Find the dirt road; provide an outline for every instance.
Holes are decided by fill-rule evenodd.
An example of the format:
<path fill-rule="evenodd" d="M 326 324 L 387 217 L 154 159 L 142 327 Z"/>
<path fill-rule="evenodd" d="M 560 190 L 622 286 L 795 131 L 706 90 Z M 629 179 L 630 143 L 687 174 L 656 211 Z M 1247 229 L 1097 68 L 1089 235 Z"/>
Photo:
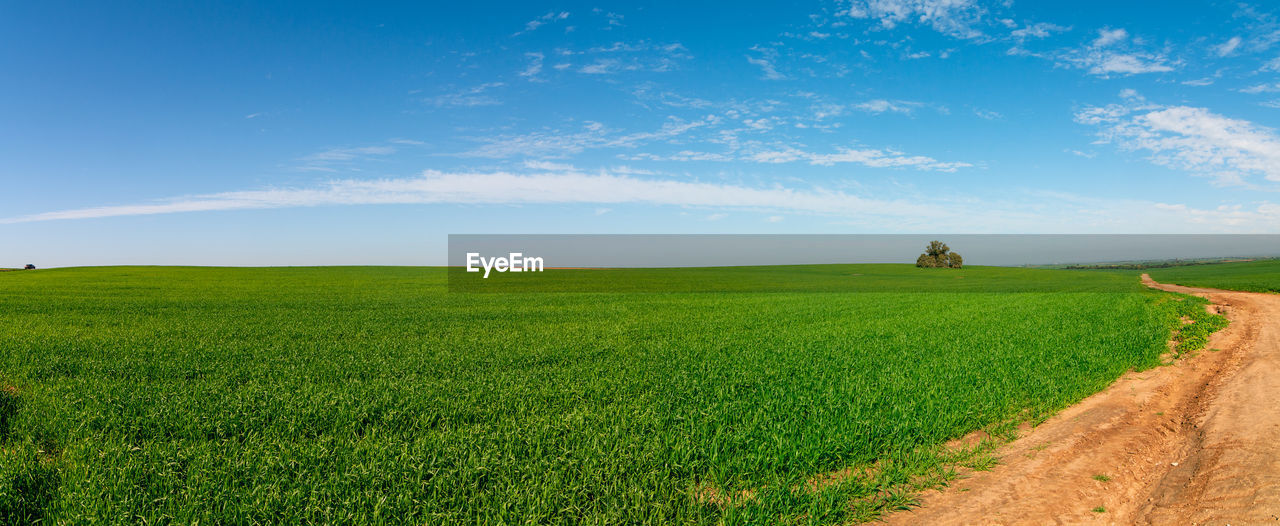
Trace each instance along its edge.
<path fill-rule="evenodd" d="M 1001 464 L 987 472 L 977 472 L 946 489 L 925 494 L 921 508 L 888 515 L 889 524 L 1214 524 L 1280 524 L 1280 295 L 1197 289 L 1159 284 L 1143 274 L 1143 282 L 1156 288 L 1205 296 L 1232 321 L 1227 328 L 1212 336 L 1206 352 L 1140 373 L 1128 373 L 1110 387 L 1057 415 L 1000 450 Z"/>

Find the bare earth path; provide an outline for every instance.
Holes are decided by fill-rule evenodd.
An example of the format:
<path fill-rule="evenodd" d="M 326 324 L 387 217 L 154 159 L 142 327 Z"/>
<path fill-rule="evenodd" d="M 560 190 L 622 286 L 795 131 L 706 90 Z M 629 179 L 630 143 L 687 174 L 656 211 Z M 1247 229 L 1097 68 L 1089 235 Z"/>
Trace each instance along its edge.
<path fill-rule="evenodd" d="M 1206 296 L 1232 323 L 1211 337 L 1207 352 L 1141 373 L 1128 373 L 1109 388 L 1064 411 L 999 450 L 1002 464 L 922 497 L 923 508 L 891 514 L 885 518 L 889 524 L 1232 524 L 1280 524 L 1280 295 L 1197 289 L 1156 283 L 1143 274 L 1144 283 L 1157 288 Z"/>

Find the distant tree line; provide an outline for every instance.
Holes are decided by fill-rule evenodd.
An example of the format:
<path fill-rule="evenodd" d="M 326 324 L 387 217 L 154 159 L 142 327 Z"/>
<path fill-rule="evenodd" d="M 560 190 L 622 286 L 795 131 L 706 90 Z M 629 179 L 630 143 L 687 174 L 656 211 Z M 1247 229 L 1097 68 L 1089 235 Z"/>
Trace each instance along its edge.
<path fill-rule="evenodd" d="M 1136 270 L 1166 268 L 1189 266 L 1221 264 L 1235 262 L 1242 262 L 1255 261 L 1255 259 L 1223 259 L 1221 260 L 1181 260 L 1150 262 L 1119 263 L 1103 264 L 1077 264 L 1065 265 L 1058 268 L 1072 270 Z"/>

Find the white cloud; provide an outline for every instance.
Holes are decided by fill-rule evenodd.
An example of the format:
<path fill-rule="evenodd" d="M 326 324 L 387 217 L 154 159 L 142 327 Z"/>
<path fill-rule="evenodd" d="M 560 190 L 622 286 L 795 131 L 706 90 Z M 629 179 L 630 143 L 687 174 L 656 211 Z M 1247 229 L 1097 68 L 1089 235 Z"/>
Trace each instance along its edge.
<path fill-rule="evenodd" d="M 526 23 L 524 30 L 516 33 L 512 36 L 517 36 L 521 34 L 533 31 L 546 24 L 566 19 L 570 16 L 569 12 L 549 12 Z"/>
<path fill-rule="evenodd" d="M 1083 64 L 1089 66 L 1089 72 L 1096 75 L 1105 75 L 1110 73 L 1133 74 L 1164 72 L 1172 71 L 1174 68 L 1166 63 L 1164 57 L 1153 55 L 1125 54 L 1104 54 L 1100 55 L 1087 57 Z"/>
<path fill-rule="evenodd" d="M 1183 85 L 1194 86 L 1206 86 L 1211 85 L 1216 81 L 1210 77 L 1203 77 L 1205 78 L 1183 81 L 1182 83 Z"/>
<path fill-rule="evenodd" d="M 593 205 L 596 215 L 608 213 L 611 205 L 628 204 L 712 209 L 707 219 L 717 219 L 735 210 L 778 214 L 765 219 L 772 222 L 790 213 L 826 216 L 869 228 L 896 231 L 1016 232 L 1020 233 L 1147 232 L 1275 232 L 1280 225 L 1280 206 L 1269 202 L 1201 208 L 1183 204 L 1128 200 L 1101 200 L 1063 194 L 1017 192 L 1007 200 L 978 199 L 970 196 L 944 198 L 910 195 L 897 198 L 869 198 L 842 191 L 813 187 L 757 186 L 624 176 L 608 172 L 586 173 L 571 169 L 518 174 L 506 172 L 446 172 L 429 170 L 416 177 L 371 180 L 339 179 L 308 187 L 237 191 L 181 197 L 146 203 L 82 208 L 2 218 L 0 224 L 7 224 L 195 212 L 356 205 L 413 204 L 522 205 Z"/>
<path fill-rule="evenodd" d="M 868 19 L 878 21 L 883 29 L 892 29 L 902 22 L 923 25 L 950 36 L 963 39 L 983 39 L 987 36 L 974 26 L 980 25 L 983 16 L 987 13 L 986 9 L 973 0 L 853 0 L 840 14 L 857 19 Z"/>
<path fill-rule="evenodd" d="M 1271 129 L 1243 120 L 1229 118 L 1202 108 L 1183 106 L 1162 106 L 1148 103 L 1140 97 L 1132 96 L 1122 104 L 1086 108 L 1075 115 L 1076 121 L 1098 127 L 1099 142 L 1115 144 L 1125 150 L 1150 152 L 1153 163 L 1215 178 L 1218 184 L 1245 184 L 1248 179 L 1260 176 L 1266 180 L 1280 182 L 1280 137 Z"/>
<path fill-rule="evenodd" d="M 458 91 L 424 99 L 424 102 L 437 107 L 472 107 L 498 105 L 503 104 L 500 100 L 486 93 L 487 91 L 506 85 L 501 82 L 491 82 Z"/>
<path fill-rule="evenodd" d="M 674 153 L 662 155 L 646 152 L 628 155 L 620 155 L 619 157 L 625 160 L 640 161 L 669 161 L 680 162 L 701 161 L 724 162 L 736 160 L 736 157 L 728 154 L 718 153 L 685 150 Z"/>
<path fill-rule="evenodd" d="M 1240 47 L 1242 40 L 1240 36 L 1235 36 L 1226 41 L 1213 47 L 1213 50 L 1216 55 L 1220 57 L 1225 57 L 1231 55 Z"/>
<path fill-rule="evenodd" d="M 529 59 L 529 63 L 527 67 L 518 74 L 532 81 L 538 80 L 537 75 L 543 70 L 544 54 L 540 52 L 529 52 L 524 54 Z"/>
<path fill-rule="evenodd" d="M 1122 28 L 1113 29 L 1105 28 L 1099 31 L 1099 36 L 1092 42 L 1092 47 L 1099 48 L 1106 47 L 1126 40 L 1129 36 L 1126 30 Z"/>
<path fill-rule="evenodd" d="M 334 148 L 305 156 L 297 159 L 303 163 L 298 169 L 305 171 L 319 171 L 330 172 L 337 171 L 337 167 L 348 166 L 356 161 L 379 156 L 384 156 L 396 153 L 397 149 L 391 146 L 368 146 L 360 147 Z"/>
<path fill-rule="evenodd" d="M 974 114 L 983 119 L 988 120 L 998 120 L 1003 119 L 1003 115 L 999 112 L 988 110 L 978 109 L 974 108 Z"/>
<path fill-rule="evenodd" d="M 610 30 L 614 28 L 623 26 L 624 16 L 616 13 L 608 12 L 603 14 L 605 15 L 607 23 L 606 28 Z"/>
<path fill-rule="evenodd" d="M 1267 202 L 1263 202 L 1250 209 L 1242 205 L 1223 205 L 1209 209 L 1196 208 L 1181 204 L 1156 203 L 1154 207 L 1158 210 L 1172 213 L 1176 216 L 1180 216 L 1181 220 L 1192 225 L 1207 225 L 1233 227 L 1259 227 L 1267 225 L 1280 225 L 1280 205 Z"/>
<path fill-rule="evenodd" d="M 688 121 L 675 117 L 669 117 L 658 130 L 625 134 L 608 129 L 602 123 L 588 121 L 580 131 L 567 133 L 557 132 L 536 132 L 520 135 L 500 135 L 480 139 L 483 143 L 480 147 L 458 154 L 462 157 L 502 158 L 519 156 L 532 157 L 563 158 L 589 149 L 608 148 L 631 148 L 654 142 L 673 142 L 692 131 L 720 123 L 720 118 L 714 115 L 707 115 L 700 119 Z"/>
<path fill-rule="evenodd" d="M 1007 50 L 1006 54 L 1018 56 L 1035 55 L 1023 47 L 1030 39 L 1042 39 L 1050 37 L 1055 33 L 1060 33 L 1070 31 L 1072 27 L 1048 23 L 1035 23 L 1010 31 L 1009 37 L 1014 43 L 1013 47 Z M 1017 24 L 1012 20 L 1001 20 L 1006 27 L 1016 28 Z"/>
<path fill-rule="evenodd" d="M 239 191 L 183 197 L 154 203 L 84 208 L 0 219 L 0 223 L 11 223 L 161 214 L 187 212 L 348 205 L 405 204 L 639 204 L 797 211 L 811 213 L 844 215 L 875 214 L 935 216 L 940 212 L 923 205 L 906 202 L 869 199 L 837 191 L 775 187 L 750 187 L 738 185 L 681 181 L 669 179 L 645 179 L 602 172 L 595 174 L 567 171 L 525 174 L 501 172 L 476 172 L 454 173 L 427 170 L 419 177 L 397 179 L 363 180 L 350 179 L 331 181 L 317 187 Z"/>
<path fill-rule="evenodd" d="M 686 47 L 678 42 L 665 43 L 642 40 L 634 42 L 626 42 L 618 41 L 608 45 L 595 46 L 583 49 L 557 48 L 555 54 L 562 57 L 582 56 L 582 60 L 575 71 L 590 75 L 609 75 L 624 72 L 653 72 L 658 73 L 676 70 L 682 62 L 693 58 Z M 574 67 L 573 62 L 564 62 L 551 66 L 557 70 L 567 70 Z"/>
<path fill-rule="evenodd" d="M 834 153 L 820 153 L 804 151 L 793 147 L 788 147 L 780 149 L 756 152 L 748 156 L 747 160 L 760 163 L 775 164 L 794 162 L 806 162 L 812 165 L 825 166 L 832 166 L 836 164 L 858 164 L 870 167 L 883 168 L 897 168 L 908 167 L 924 170 L 948 172 L 954 172 L 958 169 L 972 167 L 972 164 L 963 162 L 943 162 L 927 156 L 913 156 L 889 149 L 859 149 L 843 148 Z"/>
<path fill-rule="evenodd" d="M 1056 32 L 1066 32 L 1072 28 L 1049 23 L 1036 23 L 1021 28 L 1012 30 L 1009 35 L 1018 41 L 1022 41 L 1033 38 L 1047 38 Z"/>
<path fill-rule="evenodd" d="M 753 46 L 751 50 L 760 53 L 761 57 L 753 57 L 749 55 L 746 58 L 750 64 L 760 67 L 762 71 L 762 78 L 769 80 L 781 80 L 787 77 L 778 71 L 775 64 L 778 54 L 774 49 L 757 46 Z"/>
<path fill-rule="evenodd" d="M 572 165 L 563 163 L 557 163 L 548 161 L 534 160 L 528 160 L 523 163 L 524 167 L 532 170 L 545 171 L 575 171 L 575 169 Z"/>
<path fill-rule="evenodd" d="M 396 152 L 395 148 L 384 146 L 369 146 L 367 147 L 345 148 L 337 148 L 324 151 L 309 155 L 299 159 L 306 161 L 344 161 L 353 160 L 359 157 L 370 155 L 386 155 Z"/>
<path fill-rule="evenodd" d="M 784 220 L 784 216 L 774 215 L 772 216 L 768 216 L 765 220 L 766 222 L 775 223 L 780 222 Z"/>
<path fill-rule="evenodd" d="M 878 113 L 891 112 L 907 114 L 911 114 L 913 110 L 922 106 L 922 103 L 907 101 L 891 101 L 883 99 L 875 99 L 854 105 L 854 107 L 860 110 L 872 113 Z"/>
<path fill-rule="evenodd" d="M 1270 50 L 1280 39 L 1280 23 L 1273 14 L 1259 11 L 1251 6 L 1241 3 L 1234 17 L 1243 21 L 1241 29 L 1245 34 L 1243 46 L 1248 52 L 1260 52 Z"/>
<path fill-rule="evenodd" d="M 1243 93 L 1252 94 L 1280 92 L 1280 83 L 1268 84 L 1263 83 L 1238 90 Z"/>
<path fill-rule="evenodd" d="M 599 59 L 595 62 L 579 69 L 580 73 L 595 75 L 611 74 L 619 68 L 619 61 L 616 59 Z"/>
<path fill-rule="evenodd" d="M 772 148 L 759 147 L 746 151 L 719 153 L 684 150 L 673 154 L 662 155 L 647 152 L 622 156 L 624 160 L 665 161 L 685 162 L 690 161 L 725 162 L 741 161 L 765 164 L 782 164 L 798 162 L 818 166 L 832 166 L 840 164 L 856 164 L 873 168 L 912 168 L 924 171 L 954 172 L 960 169 L 974 167 L 972 163 L 940 161 L 931 157 L 918 155 L 908 155 L 892 149 L 870 149 L 839 148 L 833 153 L 825 153 L 802 150 L 793 146 L 780 146 Z"/>
<path fill-rule="evenodd" d="M 1060 66 L 1086 69 L 1090 74 L 1105 77 L 1115 74 L 1130 75 L 1173 71 L 1180 63 L 1169 58 L 1165 53 L 1143 49 L 1138 39 L 1130 39 L 1127 31 L 1121 28 L 1115 29 L 1104 28 L 1099 31 L 1098 35 L 1091 44 L 1082 48 L 1068 50 L 1057 53 L 1051 56 Z"/>

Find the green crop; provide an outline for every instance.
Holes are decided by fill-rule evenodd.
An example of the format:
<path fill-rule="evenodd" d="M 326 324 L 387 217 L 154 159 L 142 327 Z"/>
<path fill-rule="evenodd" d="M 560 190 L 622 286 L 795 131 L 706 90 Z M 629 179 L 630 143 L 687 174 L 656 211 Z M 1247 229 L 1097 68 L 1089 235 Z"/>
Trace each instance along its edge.
<path fill-rule="evenodd" d="M 1259 292 L 1280 292 L 1280 258 L 1247 262 L 1239 262 L 1204 265 L 1198 265 L 1148 270 L 1151 277 L 1158 282 L 1171 283 L 1188 286 Z"/>
<path fill-rule="evenodd" d="M 446 292 L 446 271 L 438 268 L 278 268 L 262 269 L 111 267 L 0 273 L 0 523 L 211 524 L 693 523 L 710 524 L 828 523 L 872 518 L 884 510 L 909 504 L 917 490 L 954 477 L 956 466 L 990 464 L 981 450 L 948 450 L 941 445 L 979 429 L 998 431 L 1042 418 L 1103 388 L 1127 370 L 1157 366 L 1181 317 L 1204 320 L 1203 300 L 1141 289 L 1135 277 L 1101 273 L 964 268 L 964 283 L 983 280 L 1025 290 L 1017 280 L 1074 280 L 1121 292 L 891 292 L 575 293 L 471 294 Z M 944 279 L 903 265 L 812 269 L 838 289 L 841 276 L 875 274 L 878 280 Z"/>

